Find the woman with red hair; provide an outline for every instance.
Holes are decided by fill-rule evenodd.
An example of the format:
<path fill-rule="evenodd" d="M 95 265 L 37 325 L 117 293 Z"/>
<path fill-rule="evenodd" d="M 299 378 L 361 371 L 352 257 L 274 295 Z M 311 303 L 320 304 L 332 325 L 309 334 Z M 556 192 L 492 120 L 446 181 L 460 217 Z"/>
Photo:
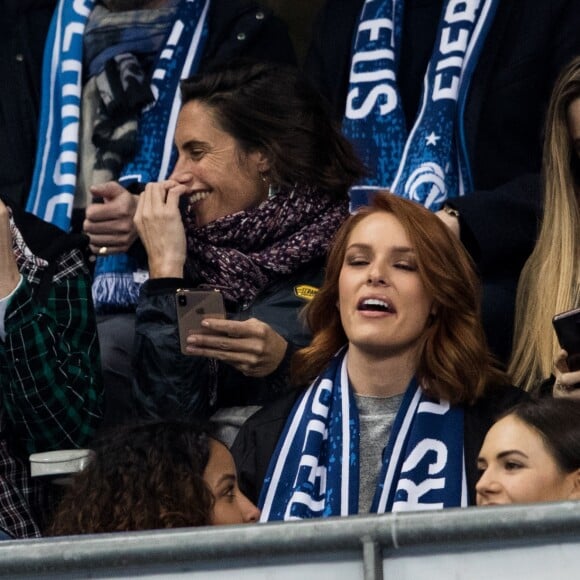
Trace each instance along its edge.
<path fill-rule="evenodd" d="M 293 362 L 295 382 L 310 386 L 263 409 L 247 422 L 233 447 L 242 488 L 252 499 L 259 499 L 263 520 L 295 519 L 348 514 L 457 507 L 475 503 L 476 456 L 495 413 L 512 406 L 523 394 L 509 385 L 505 374 L 496 368 L 488 350 L 480 319 L 480 287 L 470 259 L 460 244 L 437 217 L 419 205 L 387 193 L 377 194 L 372 206 L 350 217 L 338 232 L 329 255 L 324 285 L 308 307 L 307 318 L 314 337 L 310 346 L 298 352 Z"/>

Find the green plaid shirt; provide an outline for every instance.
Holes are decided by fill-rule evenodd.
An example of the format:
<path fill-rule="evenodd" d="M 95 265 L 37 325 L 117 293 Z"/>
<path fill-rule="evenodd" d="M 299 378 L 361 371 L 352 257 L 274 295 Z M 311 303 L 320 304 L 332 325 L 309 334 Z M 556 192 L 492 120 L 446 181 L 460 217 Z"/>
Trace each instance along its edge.
<path fill-rule="evenodd" d="M 92 306 L 90 278 L 87 273 L 84 277 L 76 274 L 52 284 L 46 304 L 40 304 L 34 299 L 29 282 L 25 279 L 10 302 L 5 318 L 6 340 L 0 347 L 0 393 L 3 409 L 9 418 L 10 432 L 28 453 L 81 446 L 88 442 L 101 415 L 101 373 L 95 319 Z"/>
<path fill-rule="evenodd" d="M 83 446 L 88 443 L 102 414 L 102 383 L 96 325 L 92 303 L 90 276 L 80 249 L 69 249 L 58 256 L 52 264 L 33 255 L 12 222 L 15 256 L 24 280 L 10 299 L 5 316 L 6 340 L 0 343 L 0 435 L 3 441 L 0 447 L 0 526 L 17 537 L 38 536 L 39 532 L 35 520 L 39 510 L 35 504 L 41 496 L 38 483 L 29 478 L 28 453 Z M 40 300 L 38 291 L 41 281 L 48 282 L 47 292 Z M 51 275 L 47 281 L 42 279 L 48 267 Z"/>

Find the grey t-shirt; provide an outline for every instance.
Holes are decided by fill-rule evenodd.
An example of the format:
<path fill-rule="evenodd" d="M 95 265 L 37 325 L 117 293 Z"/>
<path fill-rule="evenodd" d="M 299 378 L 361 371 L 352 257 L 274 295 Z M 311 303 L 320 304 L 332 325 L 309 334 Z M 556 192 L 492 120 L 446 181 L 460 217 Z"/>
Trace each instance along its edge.
<path fill-rule="evenodd" d="M 387 444 L 391 429 L 403 398 L 404 393 L 386 398 L 354 394 L 359 414 L 360 431 L 359 454 L 360 475 L 359 492 L 359 513 L 369 513 L 377 485 L 377 479 L 381 471 L 383 450 Z"/>

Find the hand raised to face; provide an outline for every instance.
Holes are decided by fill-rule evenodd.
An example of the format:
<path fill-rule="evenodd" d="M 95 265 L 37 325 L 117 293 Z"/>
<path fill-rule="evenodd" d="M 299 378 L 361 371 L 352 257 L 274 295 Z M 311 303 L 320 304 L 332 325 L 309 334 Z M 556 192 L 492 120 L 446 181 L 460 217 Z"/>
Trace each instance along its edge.
<path fill-rule="evenodd" d="M 149 183 L 140 197 L 134 221 L 148 256 L 150 278 L 174 277 L 182 278 L 186 255 L 186 236 L 179 206 L 180 197 L 188 192 L 187 187 L 175 180 L 168 180 L 161 182 Z"/>

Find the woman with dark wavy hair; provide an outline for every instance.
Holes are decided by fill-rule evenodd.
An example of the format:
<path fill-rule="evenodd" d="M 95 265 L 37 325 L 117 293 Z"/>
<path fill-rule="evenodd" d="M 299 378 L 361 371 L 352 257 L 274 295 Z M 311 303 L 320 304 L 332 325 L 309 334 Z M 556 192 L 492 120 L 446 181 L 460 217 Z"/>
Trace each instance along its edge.
<path fill-rule="evenodd" d="M 182 104 L 175 135 L 178 158 L 172 174 L 165 182 L 149 183 L 140 198 L 135 220 L 148 257 L 150 279 L 144 285 L 137 310 L 135 357 L 137 361 L 136 403 L 143 415 L 158 417 L 204 416 L 223 408 L 262 405 L 289 389 L 289 362 L 293 353 L 310 342 L 310 335 L 297 314 L 321 284 L 326 254 L 333 236 L 348 215 L 347 190 L 364 169 L 351 146 L 327 113 L 324 102 L 295 69 L 267 63 L 233 63 L 226 67 L 182 82 Z M 180 348 L 175 299 L 176 288 L 220 290 L 228 317 L 226 321 L 208 313 L 203 328 L 189 331 L 184 349 Z"/>
<path fill-rule="evenodd" d="M 235 465 L 227 448 L 212 436 L 212 430 L 206 426 L 176 422 L 151 422 L 112 430 L 95 445 L 93 456 L 88 466 L 73 478 L 73 482 L 59 506 L 46 535 L 65 535 L 243 523 L 256 521 L 260 512 L 238 489 Z"/>
<path fill-rule="evenodd" d="M 480 318 L 479 282 L 464 248 L 435 215 L 413 202 L 385 193 L 375 197 L 373 205 L 350 217 L 337 234 L 329 254 L 324 285 L 307 310 L 307 318 L 314 337 L 311 345 L 294 355 L 294 376 L 301 385 L 313 381 L 308 389 L 280 401 L 254 415 L 243 428 L 232 450 L 237 463 L 242 487 L 254 500 L 264 480 L 260 498 L 263 520 L 307 518 L 321 516 L 465 506 L 474 502 L 476 456 L 494 413 L 514 403 L 523 393 L 508 386 L 506 376 L 495 367 L 487 349 Z"/>

